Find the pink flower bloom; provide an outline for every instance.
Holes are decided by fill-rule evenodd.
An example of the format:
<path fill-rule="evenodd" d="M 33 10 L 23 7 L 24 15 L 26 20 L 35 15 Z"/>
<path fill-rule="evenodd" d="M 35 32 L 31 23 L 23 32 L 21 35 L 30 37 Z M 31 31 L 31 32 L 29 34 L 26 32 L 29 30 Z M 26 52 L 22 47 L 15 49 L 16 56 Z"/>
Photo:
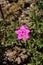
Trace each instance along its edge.
<path fill-rule="evenodd" d="M 30 38 L 29 37 L 30 30 L 25 27 L 27 26 L 23 25 L 19 28 L 21 29 L 15 30 L 15 32 L 18 36 L 18 38 L 19 40 L 25 38 L 26 39 Z"/>

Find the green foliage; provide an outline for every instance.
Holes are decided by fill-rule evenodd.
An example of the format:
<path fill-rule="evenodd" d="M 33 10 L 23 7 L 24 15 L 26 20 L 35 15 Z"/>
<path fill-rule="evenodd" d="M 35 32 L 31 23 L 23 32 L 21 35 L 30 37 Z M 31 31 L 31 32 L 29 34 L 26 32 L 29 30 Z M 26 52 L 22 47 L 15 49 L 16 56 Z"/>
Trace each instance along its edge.
<path fill-rule="evenodd" d="M 31 31 L 30 36 L 30 40 L 29 38 L 26 42 L 26 46 L 25 46 L 27 50 L 27 52 L 32 53 L 33 56 L 31 58 L 30 63 L 26 64 L 29 65 L 43 65 L 43 2 L 39 0 L 37 2 L 33 7 L 33 11 L 29 11 L 31 10 L 27 11 L 27 15 L 28 14 L 31 21 L 32 22 L 28 22 L 28 24 L 26 21 L 25 25 L 27 25 L 28 29 L 29 27 Z M 8 23 L 10 22 L 3 20 L 5 21 L 0 22 L 0 46 L 3 45 L 11 45 L 16 43 L 17 41 L 18 40 L 18 43 L 22 44 L 21 43 L 22 39 L 20 42 L 18 39 L 17 40 L 17 36 L 14 31 L 16 30 L 14 29 L 18 29 L 20 26 L 20 25 L 24 24 L 17 21 L 12 22 Z M 41 11 L 41 14 L 37 14 L 40 12 L 36 13 L 35 10 L 37 10 Z M 4 41 L 3 42 L 3 40 L 4 40 Z"/>

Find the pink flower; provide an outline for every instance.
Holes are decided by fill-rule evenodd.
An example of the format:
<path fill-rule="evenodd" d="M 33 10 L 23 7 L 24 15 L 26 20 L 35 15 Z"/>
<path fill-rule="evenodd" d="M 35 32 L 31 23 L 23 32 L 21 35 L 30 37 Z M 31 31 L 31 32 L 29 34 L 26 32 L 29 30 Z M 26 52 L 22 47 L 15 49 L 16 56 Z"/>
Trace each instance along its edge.
<path fill-rule="evenodd" d="M 23 25 L 19 27 L 21 28 L 17 30 L 15 30 L 15 32 L 18 36 L 18 38 L 19 40 L 24 38 L 27 39 L 29 38 L 29 34 L 27 33 L 30 33 L 30 30 L 25 27 L 27 26 Z"/>

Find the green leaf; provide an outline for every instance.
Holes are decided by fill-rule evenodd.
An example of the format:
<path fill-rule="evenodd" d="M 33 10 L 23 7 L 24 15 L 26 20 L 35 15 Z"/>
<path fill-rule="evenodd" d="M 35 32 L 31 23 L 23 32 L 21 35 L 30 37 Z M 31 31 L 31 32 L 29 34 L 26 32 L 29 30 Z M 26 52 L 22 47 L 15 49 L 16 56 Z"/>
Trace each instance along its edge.
<path fill-rule="evenodd" d="M 26 64 L 29 65 L 33 65 L 30 63 Z"/>
<path fill-rule="evenodd" d="M 40 48 L 43 47 L 43 44 L 39 38 L 38 40 L 37 38 L 36 43 Z"/>

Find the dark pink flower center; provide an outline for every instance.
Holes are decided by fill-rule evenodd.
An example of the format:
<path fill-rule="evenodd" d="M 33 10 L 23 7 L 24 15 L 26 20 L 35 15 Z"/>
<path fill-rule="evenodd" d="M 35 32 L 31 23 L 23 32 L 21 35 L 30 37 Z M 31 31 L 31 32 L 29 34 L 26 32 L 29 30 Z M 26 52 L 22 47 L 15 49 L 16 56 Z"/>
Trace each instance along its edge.
<path fill-rule="evenodd" d="M 25 29 L 24 31 L 23 29 L 21 32 L 22 35 L 25 35 L 26 33 Z"/>

